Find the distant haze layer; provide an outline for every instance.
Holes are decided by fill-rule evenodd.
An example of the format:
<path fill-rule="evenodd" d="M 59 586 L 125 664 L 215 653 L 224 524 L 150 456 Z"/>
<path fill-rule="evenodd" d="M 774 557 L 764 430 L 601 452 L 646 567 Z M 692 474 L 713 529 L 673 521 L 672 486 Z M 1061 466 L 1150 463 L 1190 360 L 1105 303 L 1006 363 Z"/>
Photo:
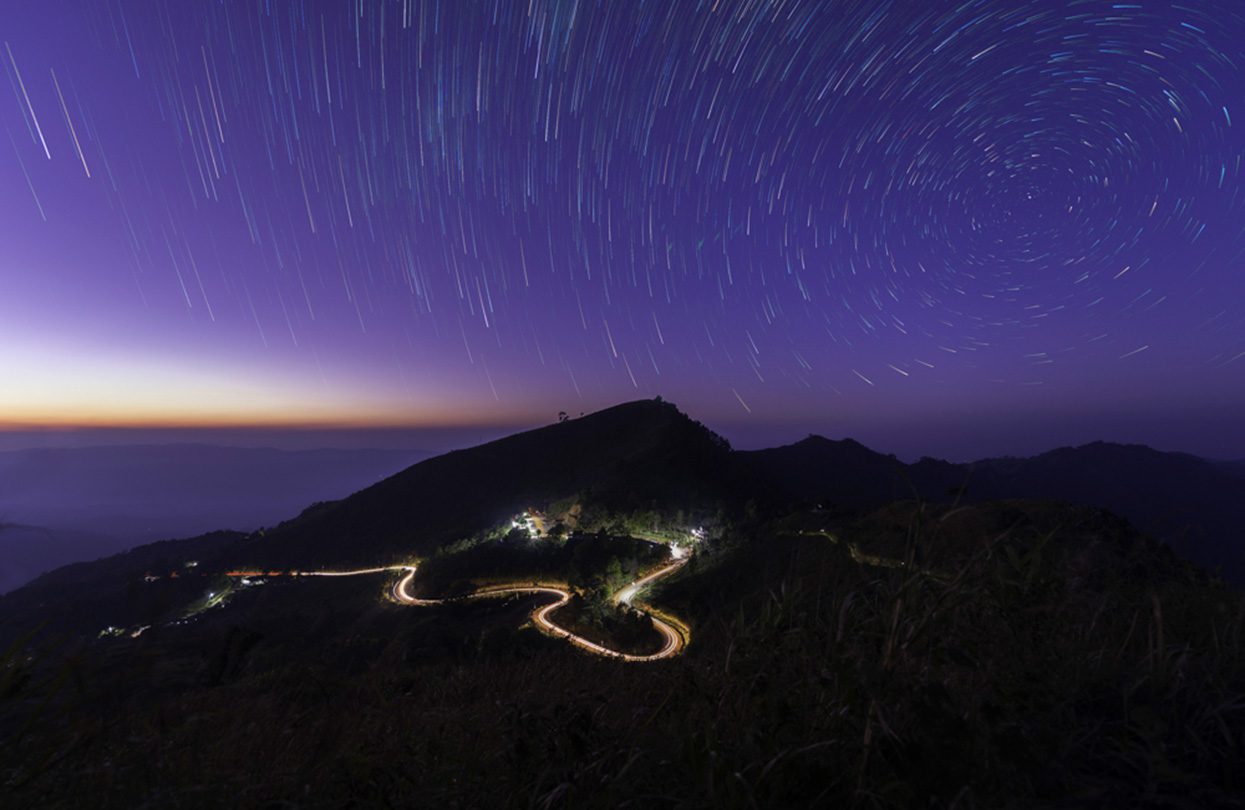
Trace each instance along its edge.
<path fill-rule="evenodd" d="M 1245 429 L 1234 406 L 1212 402 L 1185 408 L 1197 418 L 1175 419 L 1165 408 L 1142 402 L 1128 409 L 1110 408 L 1082 411 L 1042 410 L 1039 403 L 998 414 L 986 408 L 935 409 L 918 417 L 882 407 L 866 418 L 831 408 L 795 410 L 783 419 L 726 416 L 704 418 L 705 424 L 741 449 L 758 449 L 794 442 L 810 434 L 855 439 L 878 450 L 911 462 L 925 455 L 959 462 L 1010 455 L 1032 455 L 1059 447 L 1101 441 L 1144 444 L 1161 450 L 1185 452 L 1211 459 L 1232 460 L 1245 458 Z M 267 447 L 287 450 L 356 449 L 417 450 L 426 455 L 470 446 L 555 421 L 559 415 L 552 411 L 524 419 L 465 425 L 314 428 L 271 425 L 220 427 L 191 426 L 69 427 L 65 426 L 0 430 L 0 452 L 19 449 L 171 444 L 204 444 L 225 447 Z M 566 411 L 572 419 L 587 409 L 568 406 Z"/>
<path fill-rule="evenodd" d="M 0 578 L 0 593 L 15 588 L 42 572 L 72 562 L 97 558 L 154 540 L 189 536 L 221 528 L 248 531 L 289 519 L 314 502 L 344 497 L 425 458 L 429 453 L 413 449 L 361 449 L 278 450 L 190 444 L 89 446 L 85 447 L 46 447 L 0 452 L 0 551 L 5 561 Z"/>

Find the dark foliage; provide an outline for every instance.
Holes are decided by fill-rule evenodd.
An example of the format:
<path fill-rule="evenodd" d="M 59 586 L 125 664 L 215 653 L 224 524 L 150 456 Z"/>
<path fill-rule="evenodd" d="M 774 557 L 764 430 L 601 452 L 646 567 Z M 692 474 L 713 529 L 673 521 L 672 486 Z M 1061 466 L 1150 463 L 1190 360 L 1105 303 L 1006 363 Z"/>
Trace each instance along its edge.
<path fill-rule="evenodd" d="M 693 622 L 693 644 L 685 656 L 661 664 L 629 667 L 590 657 L 519 626 L 532 601 L 522 599 L 415 610 L 385 603 L 357 581 L 292 582 L 248 593 L 225 611 L 178 632 L 119 641 L 81 666 L 82 691 L 52 701 L 59 722 L 34 725 L 24 750 L 65 752 L 42 766 L 7 753 L 0 774 L 23 806 L 294 806 L 701 807 L 966 807 L 1239 806 L 1245 762 L 1245 604 L 1108 514 L 1041 503 L 1014 502 L 952 510 L 903 503 L 841 525 L 826 525 L 819 513 L 801 513 L 739 529 L 712 559 L 702 559 L 656 598 Z M 32 693 L 18 708 L 42 712 Z"/>

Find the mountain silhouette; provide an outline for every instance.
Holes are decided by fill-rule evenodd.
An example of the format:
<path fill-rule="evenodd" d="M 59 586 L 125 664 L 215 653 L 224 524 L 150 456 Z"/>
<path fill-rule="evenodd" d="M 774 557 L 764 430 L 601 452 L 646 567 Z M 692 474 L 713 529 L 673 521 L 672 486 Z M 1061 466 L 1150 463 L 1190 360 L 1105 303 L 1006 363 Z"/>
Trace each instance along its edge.
<path fill-rule="evenodd" d="M 861 508 L 874 507 L 903 498 L 972 503 L 1011 498 L 1054 500 L 1106 509 L 1129 520 L 1142 531 L 1168 544 L 1175 552 L 1236 582 L 1245 581 L 1245 478 L 1227 467 L 1185 453 L 1163 452 L 1144 446 L 1098 442 L 1053 450 L 1031 458 L 996 458 L 961 465 L 927 458 L 910 465 L 849 440 L 833 441 L 813 436 L 795 444 L 746 454 L 753 468 L 786 497 Z"/>
<path fill-rule="evenodd" d="M 341 501 L 320 504 L 246 544 L 239 554 L 251 563 L 268 566 L 303 565 L 309 556 L 321 564 L 370 564 L 427 554 L 445 545 L 484 531 L 529 507 L 575 497 L 611 511 L 668 510 L 715 506 L 735 492 L 739 469 L 727 443 L 669 403 L 647 400 L 629 403 L 423 461 Z"/>
<path fill-rule="evenodd" d="M 811 435 L 798 443 L 776 448 L 739 453 L 760 488 L 782 499 L 830 503 L 855 507 L 876 505 L 917 495 L 908 478 L 909 468 L 893 456 L 880 454 L 851 439 L 834 441 L 817 435 Z"/>
<path fill-rule="evenodd" d="M 526 509 L 569 505 L 607 515 L 651 514 L 653 522 L 669 522 L 677 514 L 747 515 L 760 503 L 771 511 L 806 506 L 856 515 L 902 500 L 949 504 L 1019 499 L 1061 502 L 1110 510 L 1184 557 L 1238 583 L 1245 581 L 1240 526 L 1245 525 L 1245 479 L 1220 465 L 1185 454 L 1101 442 L 1056 450 L 1028 459 L 1001 458 L 961 465 L 927 458 L 910 465 L 848 439 L 835 441 L 814 435 L 791 445 L 759 451 L 734 451 L 717 435 L 664 401 L 636 401 L 422 461 L 342 500 L 318 503 L 272 529 L 252 533 L 216 532 L 189 540 L 155 543 L 98 562 L 70 564 L 0 598 L 0 611 L 16 625 L 37 618 L 65 630 L 96 622 L 97 615 L 116 615 L 118 622 L 140 623 L 155 616 L 152 598 L 136 599 L 128 590 L 150 570 L 163 576 L 192 559 L 200 565 L 176 586 L 164 583 L 149 590 L 169 589 L 170 601 L 189 578 L 234 568 L 303 569 L 392 565 L 436 554 L 463 540 L 478 539 Z"/>

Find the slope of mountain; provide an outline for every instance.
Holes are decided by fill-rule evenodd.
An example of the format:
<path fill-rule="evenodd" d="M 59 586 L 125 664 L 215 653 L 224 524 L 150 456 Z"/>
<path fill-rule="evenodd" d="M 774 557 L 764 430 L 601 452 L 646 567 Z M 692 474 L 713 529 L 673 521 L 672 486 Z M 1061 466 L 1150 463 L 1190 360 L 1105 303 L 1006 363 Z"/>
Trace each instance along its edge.
<path fill-rule="evenodd" d="M 1169 544 L 1177 553 L 1207 568 L 1221 568 L 1224 576 L 1237 582 L 1245 582 L 1245 480 L 1225 473 L 1213 463 L 1182 453 L 1160 452 L 1144 446 L 1097 442 L 1075 448 L 1062 448 L 1025 460 L 992 460 L 975 464 L 967 487 L 974 500 L 1010 497 L 1056 499 L 1108 509 L 1132 521 L 1138 528 Z"/>
<path fill-rule="evenodd" d="M 618 807 L 648 796 L 677 807 L 951 807 L 968 795 L 980 807 L 1239 807 L 1243 692 L 1239 596 L 1211 584 L 1119 519 L 1097 510 L 1060 504 L 1009 501 L 951 509 L 908 501 L 826 527 L 819 512 L 734 525 L 730 542 L 693 561 L 656 597 L 692 626 L 692 643 L 678 659 L 636 666 L 587 655 L 530 628 L 533 597 L 417 609 L 383 601 L 384 577 L 276 579 L 191 622 L 60 649 L 34 646 L 0 694 L 0 770 L 13 806 L 78 806 L 102 795 L 117 806 L 277 806 Z M 64 602 L 89 582 L 85 567 L 55 573 Z M 909 554 L 914 566 L 870 563 Z"/>
<path fill-rule="evenodd" d="M 531 506 L 573 497 L 613 511 L 715 508 L 736 491 L 741 475 L 727 444 L 702 425 L 689 419 L 670 403 L 640 400 L 424 461 L 346 499 L 318 506 L 249 543 L 240 553 L 247 562 L 268 566 L 299 565 L 312 558 L 321 564 L 376 564 L 428 554 L 443 546 L 491 528 Z"/>
<path fill-rule="evenodd" d="M 0 523 L 0 557 L 3 561 L 0 571 L 0 594 L 21 586 L 37 575 L 74 561 L 107 556 L 127 546 L 119 538 L 73 530 L 48 528 L 17 523 Z"/>
<path fill-rule="evenodd" d="M 240 533 L 221 531 L 192 538 L 154 542 L 98 560 L 64 565 L 0 597 L 0 647 L 35 627 L 54 636 L 93 636 L 107 625 L 138 627 L 172 619 L 204 594 L 219 571 L 213 564 L 229 557 L 228 549 L 246 537 Z"/>
<path fill-rule="evenodd" d="M 959 465 L 928 458 L 909 465 L 850 440 L 832 441 L 815 435 L 790 446 L 747 452 L 731 451 L 724 441 L 668 403 L 641 400 L 424 461 L 339 501 L 318 503 L 271 530 L 247 535 L 216 535 L 216 540 L 173 556 L 202 557 L 205 571 L 232 567 L 303 568 L 389 564 L 423 556 L 497 526 L 529 507 L 571 502 L 609 513 L 742 513 L 747 502 L 804 503 L 859 512 L 902 499 L 974 502 L 1011 498 L 1051 499 L 1112 510 L 1187 558 L 1240 582 L 1245 581 L 1241 526 L 1245 524 L 1245 481 L 1200 458 L 1141 447 L 1099 443 L 1057 450 L 1029 459 L 995 459 Z M 109 563 L 112 576 L 128 565 L 127 578 L 141 577 L 152 563 L 143 548 Z M 25 604 L 30 594 L 15 594 L 7 605 Z M 34 583 L 35 594 L 56 576 Z M 26 531 L 14 536 L 28 541 L 36 535 Z M 87 578 L 91 567 L 73 569 Z"/>
<path fill-rule="evenodd" d="M 26 620 L 47 622 L 50 628 L 67 632 L 96 628 L 100 623 L 143 624 L 156 616 L 149 593 L 165 593 L 191 599 L 208 588 L 202 577 L 234 568 L 301 569 L 364 567 L 408 561 L 503 524 L 525 509 L 563 499 L 604 513 L 715 511 L 740 502 L 746 480 L 727 443 L 668 403 L 641 400 L 423 461 L 341 500 L 313 504 L 296 517 L 268 530 L 246 534 L 219 532 L 185 541 L 148 545 L 100 562 L 67 566 L 0 598 L 0 609 L 10 630 Z M 201 564 L 173 584 L 166 574 L 183 564 L 183 558 Z M 151 571 L 164 577 L 139 593 L 133 587 Z M 91 609 L 71 610 L 73 603 L 89 602 Z"/>
<path fill-rule="evenodd" d="M 919 497 L 927 500 L 977 502 L 1008 498 L 1048 499 L 1107 509 L 1133 522 L 1139 529 L 1169 544 L 1177 553 L 1210 569 L 1221 569 L 1223 575 L 1235 582 L 1245 582 L 1245 480 L 1209 461 L 1181 453 L 1160 452 L 1144 446 L 1097 442 L 1074 448 L 1062 448 L 1028 459 L 990 459 L 964 465 L 926 458 L 909 465 L 848 440 L 837 442 L 811 437 L 793 445 L 743 454 L 775 489 L 791 498 L 857 507 L 877 506 L 899 498 Z"/>
<path fill-rule="evenodd" d="M 811 434 L 805 439 L 792 445 L 756 451 L 744 451 L 739 454 L 758 482 L 765 484 L 772 493 L 790 499 L 855 506 L 876 504 L 916 495 L 908 481 L 907 466 L 893 456 L 879 454 L 850 439 L 835 441 Z"/>
<path fill-rule="evenodd" d="M 31 449 L 0 452 L 0 521 L 39 528 L 0 534 L 5 563 L 0 579 L 0 594 L 60 565 L 107 556 L 146 542 L 173 537 L 187 537 L 224 527 L 248 531 L 289 518 L 313 502 L 342 497 L 401 469 L 425 455 L 417 451 L 364 449 L 291 451 L 190 444 Z"/>

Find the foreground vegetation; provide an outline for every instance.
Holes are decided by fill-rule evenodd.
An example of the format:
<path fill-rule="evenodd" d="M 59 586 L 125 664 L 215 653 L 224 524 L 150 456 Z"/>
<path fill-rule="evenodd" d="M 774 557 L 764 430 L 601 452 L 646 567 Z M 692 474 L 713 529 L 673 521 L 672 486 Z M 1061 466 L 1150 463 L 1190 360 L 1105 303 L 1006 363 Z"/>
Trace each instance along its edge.
<path fill-rule="evenodd" d="M 759 516 L 736 524 L 651 599 L 692 620 L 693 641 L 684 657 L 651 665 L 628 666 L 584 655 L 521 626 L 531 603 L 523 598 L 413 612 L 382 602 L 383 580 L 370 592 L 358 582 L 296 582 L 247 592 L 196 624 L 80 648 L 58 638 L 29 641 L 6 654 L 0 701 L 0 783 L 23 806 L 320 806 L 1024 807 L 1232 807 L 1245 793 L 1245 602 L 1101 511 L 1043 504 L 1003 503 L 960 509 L 905 503 L 859 518 L 832 520 L 820 512 Z"/>

